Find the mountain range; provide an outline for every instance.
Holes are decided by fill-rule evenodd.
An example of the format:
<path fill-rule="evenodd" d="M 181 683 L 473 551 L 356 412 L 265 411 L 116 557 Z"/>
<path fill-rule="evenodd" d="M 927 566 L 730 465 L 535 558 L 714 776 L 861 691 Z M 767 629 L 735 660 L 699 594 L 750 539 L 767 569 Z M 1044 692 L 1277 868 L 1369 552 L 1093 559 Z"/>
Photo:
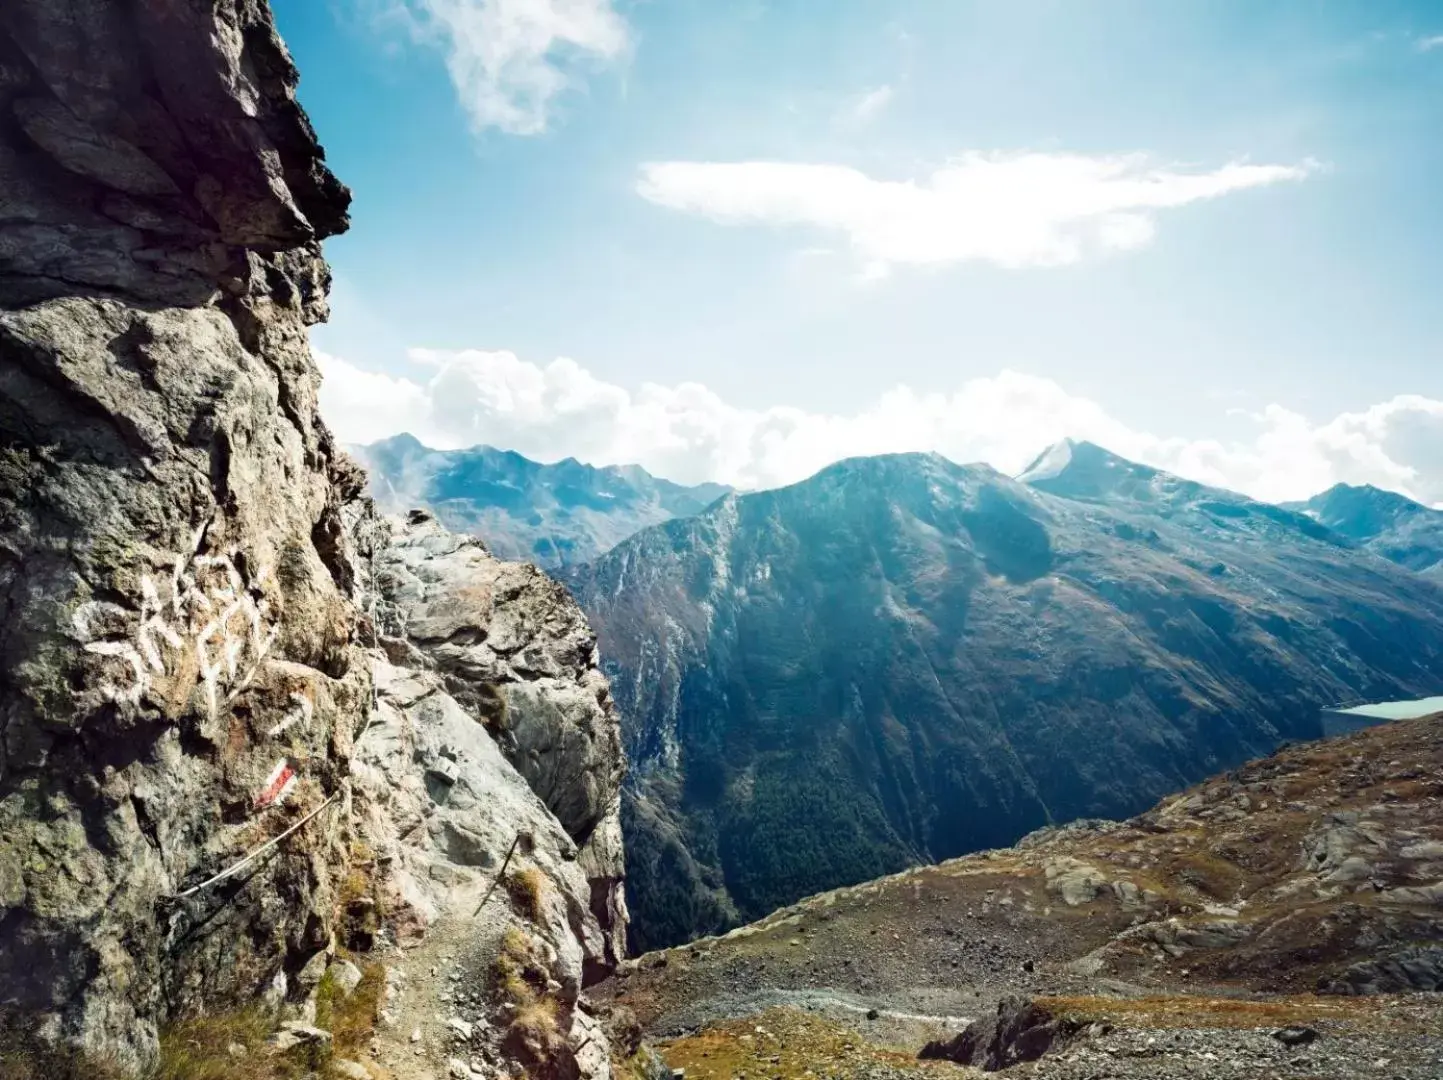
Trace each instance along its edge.
<path fill-rule="evenodd" d="M 1443 582 L 1443 510 L 1432 509 L 1396 493 L 1371 486 L 1353 486 L 1340 484 L 1305 502 L 1286 505 L 1308 514 L 1334 531 L 1385 558 Z"/>
<path fill-rule="evenodd" d="M 385 511 L 397 514 L 416 507 L 428 509 L 448 528 L 480 537 L 498 557 L 530 561 L 547 568 L 591 560 L 644 527 L 698 512 L 732 489 L 710 483 L 687 487 L 653 476 L 638 466 L 591 466 L 569 458 L 553 464 L 540 463 L 513 452 L 482 446 L 453 451 L 434 451 L 409 434 L 402 434 L 379 442 L 347 448 L 369 470 L 371 495 Z"/>
<path fill-rule="evenodd" d="M 923 453 L 845 460 L 790 488 L 726 497 L 699 514 L 643 530 L 567 578 L 595 628 L 620 712 L 632 773 L 623 811 L 634 941 L 647 948 L 709 932 L 826 888 L 1012 841 L 1045 823 L 1133 814 L 1165 794 L 1289 741 L 1320 735 L 1319 708 L 1345 699 L 1413 697 L 1437 692 L 1443 665 L 1443 589 L 1308 514 L 1174 477 L 1083 443 L 1061 443 L 1017 479 Z"/>
<path fill-rule="evenodd" d="M 786 489 L 739 495 L 720 485 L 679 486 L 632 466 L 596 468 L 570 460 L 548 465 L 490 447 L 435 452 L 406 434 L 354 450 L 371 471 L 371 492 L 385 510 L 426 505 L 449 527 L 480 536 L 498 554 L 546 565 L 570 585 L 596 629 L 621 715 L 632 774 L 623 800 L 634 944 L 653 948 L 755 917 L 813 891 L 1000 844 L 1048 822 L 1132 813 L 1169 792 L 1290 739 L 1317 736 L 1319 707 L 1341 701 L 1437 693 L 1443 633 L 1443 513 L 1379 488 L 1340 485 L 1306 502 L 1278 506 L 1195 483 L 1068 439 L 1050 448 L 1016 478 L 922 453 L 846 460 Z"/>

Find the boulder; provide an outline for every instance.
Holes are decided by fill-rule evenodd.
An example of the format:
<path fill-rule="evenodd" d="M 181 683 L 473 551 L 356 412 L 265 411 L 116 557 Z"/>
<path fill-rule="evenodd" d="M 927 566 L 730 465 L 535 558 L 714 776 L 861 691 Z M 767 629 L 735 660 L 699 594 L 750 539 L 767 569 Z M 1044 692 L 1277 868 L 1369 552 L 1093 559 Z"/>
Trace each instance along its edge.
<path fill-rule="evenodd" d="M 348 997 L 356 990 L 363 978 L 363 974 L 358 966 L 347 960 L 341 960 L 331 963 L 327 971 L 334 985 L 342 997 Z"/>
<path fill-rule="evenodd" d="M 1009 996 L 998 1003 L 994 1014 L 974 1021 L 961 1033 L 948 1040 L 936 1040 L 925 1045 L 918 1057 L 925 1060 L 946 1060 L 988 1071 L 998 1071 L 1024 1062 L 1035 1061 L 1075 1034 L 1077 1026 L 1071 1022 L 1055 1018 L 1051 1013 L 1021 997 Z"/>
<path fill-rule="evenodd" d="M 1443 991 L 1443 946 L 1419 946 L 1398 951 L 1386 957 L 1358 962 L 1348 967 L 1337 977 L 1323 980 L 1318 992 L 1345 995 L 1365 995 L 1407 993 L 1419 991 Z"/>
<path fill-rule="evenodd" d="M 1093 901 L 1108 884 L 1106 877 L 1094 866 L 1072 858 L 1065 857 L 1049 861 L 1045 867 L 1047 888 L 1061 897 L 1068 906 L 1078 906 Z"/>
<path fill-rule="evenodd" d="M 268 1046 L 273 1053 L 283 1053 L 302 1045 L 311 1044 L 329 1044 L 333 1039 L 332 1033 L 302 1021 L 291 1021 L 282 1024 L 280 1029 L 269 1039 Z"/>

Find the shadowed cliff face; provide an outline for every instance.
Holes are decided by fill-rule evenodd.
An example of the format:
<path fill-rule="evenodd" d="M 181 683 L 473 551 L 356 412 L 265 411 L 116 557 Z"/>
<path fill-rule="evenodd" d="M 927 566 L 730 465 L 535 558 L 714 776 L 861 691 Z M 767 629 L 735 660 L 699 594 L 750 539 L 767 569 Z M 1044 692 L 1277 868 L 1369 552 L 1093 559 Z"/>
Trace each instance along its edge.
<path fill-rule="evenodd" d="M 0 612 L 0 1007 L 38 1016 L 44 1033 L 140 1063 L 154 1051 L 157 1020 L 216 995 L 256 992 L 327 944 L 340 842 L 336 803 L 308 830 L 234 879 L 184 900 L 171 900 L 343 791 L 352 735 L 369 708 L 369 672 L 354 648 L 332 441 L 316 411 L 317 374 L 306 346 L 305 327 L 324 317 L 328 274 L 317 241 L 346 227 L 347 192 L 330 173 L 294 93 L 296 73 L 261 0 L 7 1 L 0 10 Z"/>
<path fill-rule="evenodd" d="M 1024 485 L 988 470 L 918 454 L 844 462 L 790 488 L 728 499 L 698 516 L 644 531 L 576 575 L 577 594 L 599 633 L 636 778 L 627 805 L 629 894 L 638 944 L 648 948 L 762 913 L 797 897 L 922 861 L 1008 843 L 1049 820 L 1126 815 L 1210 772 L 1271 750 L 1281 739 L 1319 735 L 1318 706 L 1346 698 L 1412 696 L 1435 691 L 1443 660 L 1443 590 L 1352 545 L 1309 517 L 1174 478 L 1081 445 Z"/>

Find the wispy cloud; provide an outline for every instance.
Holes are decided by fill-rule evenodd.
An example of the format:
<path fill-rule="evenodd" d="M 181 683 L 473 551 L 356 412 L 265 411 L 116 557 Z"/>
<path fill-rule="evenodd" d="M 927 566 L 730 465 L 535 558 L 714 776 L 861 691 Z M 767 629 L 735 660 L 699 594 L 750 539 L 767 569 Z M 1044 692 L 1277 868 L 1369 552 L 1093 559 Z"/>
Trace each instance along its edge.
<path fill-rule="evenodd" d="M 547 461 L 573 456 L 597 464 L 639 463 L 652 472 L 682 482 L 723 481 L 749 489 L 794 482 L 843 457 L 903 451 L 937 451 L 958 462 L 983 461 L 1015 474 L 1048 443 L 1067 437 L 1089 439 L 1126 456 L 1191 478 L 1273 500 L 1307 497 L 1340 481 L 1377 484 L 1433 504 L 1443 502 L 1443 401 L 1408 394 L 1319 423 L 1280 404 L 1248 416 L 1254 428 L 1246 439 L 1185 439 L 1146 432 L 1117 419 L 1096 401 L 1070 392 L 1053 380 L 1012 371 L 966 380 L 949 392 L 921 393 L 899 384 L 852 413 L 824 413 L 782 406 L 751 408 L 734 405 L 700 383 L 646 384 L 635 390 L 602 380 L 569 358 L 536 365 L 509 352 L 411 350 L 411 378 L 366 372 L 337 357 L 320 355 L 322 413 L 344 442 L 367 442 L 407 430 L 435 448 L 459 448 L 487 442 Z"/>
<path fill-rule="evenodd" d="M 1421 52 L 1428 52 L 1437 49 L 1443 48 L 1443 34 L 1420 38 L 1416 41 L 1416 48 Z"/>
<path fill-rule="evenodd" d="M 577 84 L 577 72 L 586 66 L 613 61 L 625 53 L 629 39 L 628 25 L 609 0 L 399 0 L 418 36 L 444 50 L 449 75 L 459 99 L 477 131 L 493 128 L 516 135 L 538 135 L 546 130 L 556 96 Z"/>
<path fill-rule="evenodd" d="M 851 101 L 842 112 L 842 118 L 857 123 L 867 123 L 874 119 L 888 107 L 895 95 L 895 89 L 889 84 L 884 84 L 860 95 Z"/>
<path fill-rule="evenodd" d="M 1053 153 L 971 152 L 920 180 L 879 180 L 848 166 L 760 161 L 727 163 L 674 161 L 643 164 L 636 191 L 650 202 L 728 225 L 801 226 L 844 234 L 871 278 L 897 265 L 939 265 L 983 260 L 1007 267 L 1058 266 L 1077 262 L 1089 256 L 1141 248 L 1153 240 L 1158 212 L 1244 190 L 1305 178 L 1316 166 L 1311 163 L 1292 165 L 1230 163 L 1209 171 L 1191 172 L 1150 166 L 1143 155 L 1093 156 Z"/>

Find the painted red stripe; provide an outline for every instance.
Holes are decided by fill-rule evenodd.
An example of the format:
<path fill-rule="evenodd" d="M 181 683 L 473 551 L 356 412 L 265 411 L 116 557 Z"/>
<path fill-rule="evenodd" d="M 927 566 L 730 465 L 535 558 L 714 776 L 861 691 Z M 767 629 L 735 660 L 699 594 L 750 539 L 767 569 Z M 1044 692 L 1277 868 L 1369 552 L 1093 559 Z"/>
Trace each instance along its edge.
<path fill-rule="evenodd" d="M 286 784 L 294 775 L 293 769 L 288 763 L 269 786 L 256 797 L 255 806 L 264 807 L 274 801 Z"/>

